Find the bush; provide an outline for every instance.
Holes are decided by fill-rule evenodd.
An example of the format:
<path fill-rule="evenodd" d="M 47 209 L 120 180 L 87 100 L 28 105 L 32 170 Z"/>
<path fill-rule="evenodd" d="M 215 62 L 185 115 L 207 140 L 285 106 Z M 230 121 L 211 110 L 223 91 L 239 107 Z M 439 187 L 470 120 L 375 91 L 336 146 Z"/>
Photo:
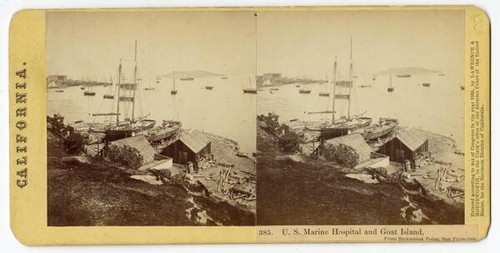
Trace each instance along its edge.
<path fill-rule="evenodd" d="M 299 135 L 292 131 L 290 131 L 286 133 L 279 139 L 279 145 L 282 151 L 286 153 L 291 153 L 299 150 L 300 139 L 301 139 Z"/>
<path fill-rule="evenodd" d="M 64 117 L 63 117 L 59 114 L 54 114 L 53 117 L 47 116 L 47 124 L 48 130 L 58 136 L 62 136 L 62 135 L 66 129 L 66 127 L 64 124 Z"/>
<path fill-rule="evenodd" d="M 71 154 L 75 154 L 80 152 L 83 151 L 83 148 L 86 140 L 84 136 L 83 137 L 80 133 L 73 131 L 71 131 L 69 135 L 64 140 L 64 146 L 67 152 Z"/>
<path fill-rule="evenodd" d="M 258 119 L 266 123 L 270 130 L 271 130 L 274 132 L 280 126 L 279 119 L 279 115 L 278 115 L 273 112 L 271 112 L 267 114 L 269 115 L 262 115 L 258 116 Z"/>
<path fill-rule="evenodd" d="M 124 146 L 110 145 L 106 153 L 106 157 L 111 161 L 122 165 L 126 167 L 131 169 L 135 169 L 143 165 L 143 157 L 137 149 L 128 146 Z"/>
<path fill-rule="evenodd" d="M 335 145 L 331 144 L 327 144 L 324 149 L 323 155 L 326 160 L 331 161 L 339 165 L 345 166 L 351 168 L 355 167 L 359 161 L 359 156 L 355 150 L 351 147 L 344 144 L 339 144 Z"/>
<path fill-rule="evenodd" d="M 76 154 L 82 151 L 85 143 L 86 143 L 86 138 L 75 130 L 73 127 L 64 124 L 64 118 L 59 114 L 54 114 L 53 117 L 47 116 L 47 125 L 48 131 L 57 136 L 62 138 L 65 150 L 70 154 Z"/>

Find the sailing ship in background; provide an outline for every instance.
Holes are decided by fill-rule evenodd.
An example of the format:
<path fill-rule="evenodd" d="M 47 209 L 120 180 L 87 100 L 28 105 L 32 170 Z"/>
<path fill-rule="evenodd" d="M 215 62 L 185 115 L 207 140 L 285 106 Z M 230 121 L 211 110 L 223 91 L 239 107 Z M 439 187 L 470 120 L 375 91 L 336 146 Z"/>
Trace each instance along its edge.
<path fill-rule="evenodd" d="M 389 92 L 393 92 L 394 90 L 394 88 L 392 84 L 392 75 L 393 74 L 389 73 L 389 86 L 387 90 Z"/>
<path fill-rule="evenodd" d="M 176 88 L 176 81 L 175 70 L 174 70 L 172 79 L 173 81 L 173 87 L 171 91 L 170 92 L 171 95 L 177 95 L 178 92 Z"/>
<path fill-rule="evenodd" d="M 96 93 L 93 89 L 92 85 L 89 80 L 88 82 L 87 80 L 87 84 L 84 90 L 83 95 L 86 96 L 95 96 L 96 94 Z"/>
<path fill-rule="evenodd" d="M 212 85 L 206 85 L 205 88 L 207 90 L 213 90 L 214 88 L 214 86 Z"/>
<path fill-rule="evenodd" d="M 303 86 L 303 87 L 299 89 L 299 94 L 310 94 L 311 92 L 311 90 L 304 85 Z"/>
<path fill-rule="evenodd" d="M 245 88 L 243 88 L 243 93 L 250 94 L 257 94 L 257 90 L 252 84 L 252 80 L 250 76 L 249 79 L 249 87 Z"/>
<path fill-rule="evenodd" d="M 149 85 L 143 89 L 146 91 L 149 91 L 156 90 L 156 86 L 155 88 L 153 85 L 152 86 L 149 80 L 148 83 Z M 140 81 L 139 79 L 138 81 Z"/>
<path fill-rule="evenodd" d="M 114 97 L 113 91 L 114 87 L 114 83 L 112 77 L 110 77 L 110 87 L 108 91 L 108 93 L 103 95 L 103 99 L 114 99 L 115 95 Z"/>
<path fill-rule="evenodd" d="M 257 94 L 257 60 L 255 60 L 254 63 L 254 73 L 255 85 L 252 85 L 252 79 L 253 78 L 249 77 L 249 87 L 245 88 L 242 89 L 244 94 Z M 254 43 L 255 59 L 257 59 L 257 19 L 258 15 L 256 11 L 254 14 Z"/>

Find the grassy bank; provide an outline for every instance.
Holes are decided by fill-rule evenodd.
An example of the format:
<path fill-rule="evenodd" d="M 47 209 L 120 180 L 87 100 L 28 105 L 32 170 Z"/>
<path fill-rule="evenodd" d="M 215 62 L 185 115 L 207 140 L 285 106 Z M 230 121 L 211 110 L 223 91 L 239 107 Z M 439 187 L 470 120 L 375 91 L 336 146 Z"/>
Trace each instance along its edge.
<path fill-rule="evenodd" d="M 289 159 L 278 159 L 274 156 L 259 157 L 257 166 L 258 176 L 258 184 L 257 221 L 259 225 L 329 225 L 408 224 L 401 214 L 401 208 L 408 206 L 408 202 L 404 198 L 409 198 L 412 203 L 416 203 L 428 217 L 421 224 L 463 224 L 463 209 L 446 203 L 441 200 L 430 197 L 407 195 L 396 182 L 369 184 L 345 177 L 341 169 L 319 162 L 296 162 Z"/>
<path fill-rule="evenodd" d="M 48 142 L 48 226 L 146 226 L 150 225 L 161 226 L 190 225 L 253 225 L 255 220 L 252 212 L 228 204 L 222 201 L 217 201 L 207 196 L 189 193 L 184 188 L 174 184 L 153 185 L 130 178 L 130 173 L 107 162 L 90 160 L 90 163 L 83 163 L 73 159 L 66 159 L 70 156 L 63 151 L 61 139 L 49 133 Z"/>

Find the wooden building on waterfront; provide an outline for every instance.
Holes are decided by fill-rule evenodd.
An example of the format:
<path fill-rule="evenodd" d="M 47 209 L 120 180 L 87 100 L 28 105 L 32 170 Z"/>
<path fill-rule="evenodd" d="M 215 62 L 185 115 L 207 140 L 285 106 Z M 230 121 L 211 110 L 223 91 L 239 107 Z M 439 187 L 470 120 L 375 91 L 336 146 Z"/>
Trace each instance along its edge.
<path fill-rule="evenodd" d="M 207 156 L 211 154 L 211 143 L 205 135 L 204 133 L 198 130 L 193 130 L 189 131 L 183 131 L 178 139 L 167 146 L 160 154 L 173 158 L 173 162 L 179 164 L 187 164 L 188 162 L 197 163 L 202 157 Z"/>
<path fill-rule="evenodd" d="M 379 148 L 378 153 L 384 154 L 389 156 L 391 161 L 399 162 L 403 163 L 404 161 L 409 160 L 413 164 L 415 164 L 415 160 L 419 157 L 428 153 L 429 149 L 428 138 L 420 131 L 416 129 L 408 129 L 399 133 L 391 140 L 383 145 Z"/>

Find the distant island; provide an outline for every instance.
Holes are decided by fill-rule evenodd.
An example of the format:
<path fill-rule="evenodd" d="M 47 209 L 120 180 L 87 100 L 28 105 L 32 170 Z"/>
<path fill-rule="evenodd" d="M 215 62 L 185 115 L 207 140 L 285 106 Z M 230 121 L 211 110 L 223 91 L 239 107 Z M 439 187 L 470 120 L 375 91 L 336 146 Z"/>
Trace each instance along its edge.
<path fill-rule="evenodd" d="M 328 81 L 324 80 L 320 80 L 312 79 L 304 77 L 302 78 L 286 77 L 281 73 L 265 73 L 256 77 L 257 85 L 257 87 L 263 87 L 276 86 L 297 83 L 305 84 L 316 83 L 325 83 Z"/>
<path fill-rule="evenodd" d="M 62 88 L 74 86 L 107 86 L 112 84 L 112 82 L 99 81 L 91 80 L 85 80 L 71 79 L 69 78 L 65 75 L 49 75 L 46 79 L 47 88 L 51 89 L 54 88 Z"/>
<path fill-rule="evenodd" d="M 432 74 L 443 73 L 440 71 L 427 69 L 423 68 L 415 67 L 406 67 L 404 68 L 392 68 L 379 72 L 379 75 L 390 75 L 388 74 L 397 75 L 417 75 L 428 74 Z"/>

